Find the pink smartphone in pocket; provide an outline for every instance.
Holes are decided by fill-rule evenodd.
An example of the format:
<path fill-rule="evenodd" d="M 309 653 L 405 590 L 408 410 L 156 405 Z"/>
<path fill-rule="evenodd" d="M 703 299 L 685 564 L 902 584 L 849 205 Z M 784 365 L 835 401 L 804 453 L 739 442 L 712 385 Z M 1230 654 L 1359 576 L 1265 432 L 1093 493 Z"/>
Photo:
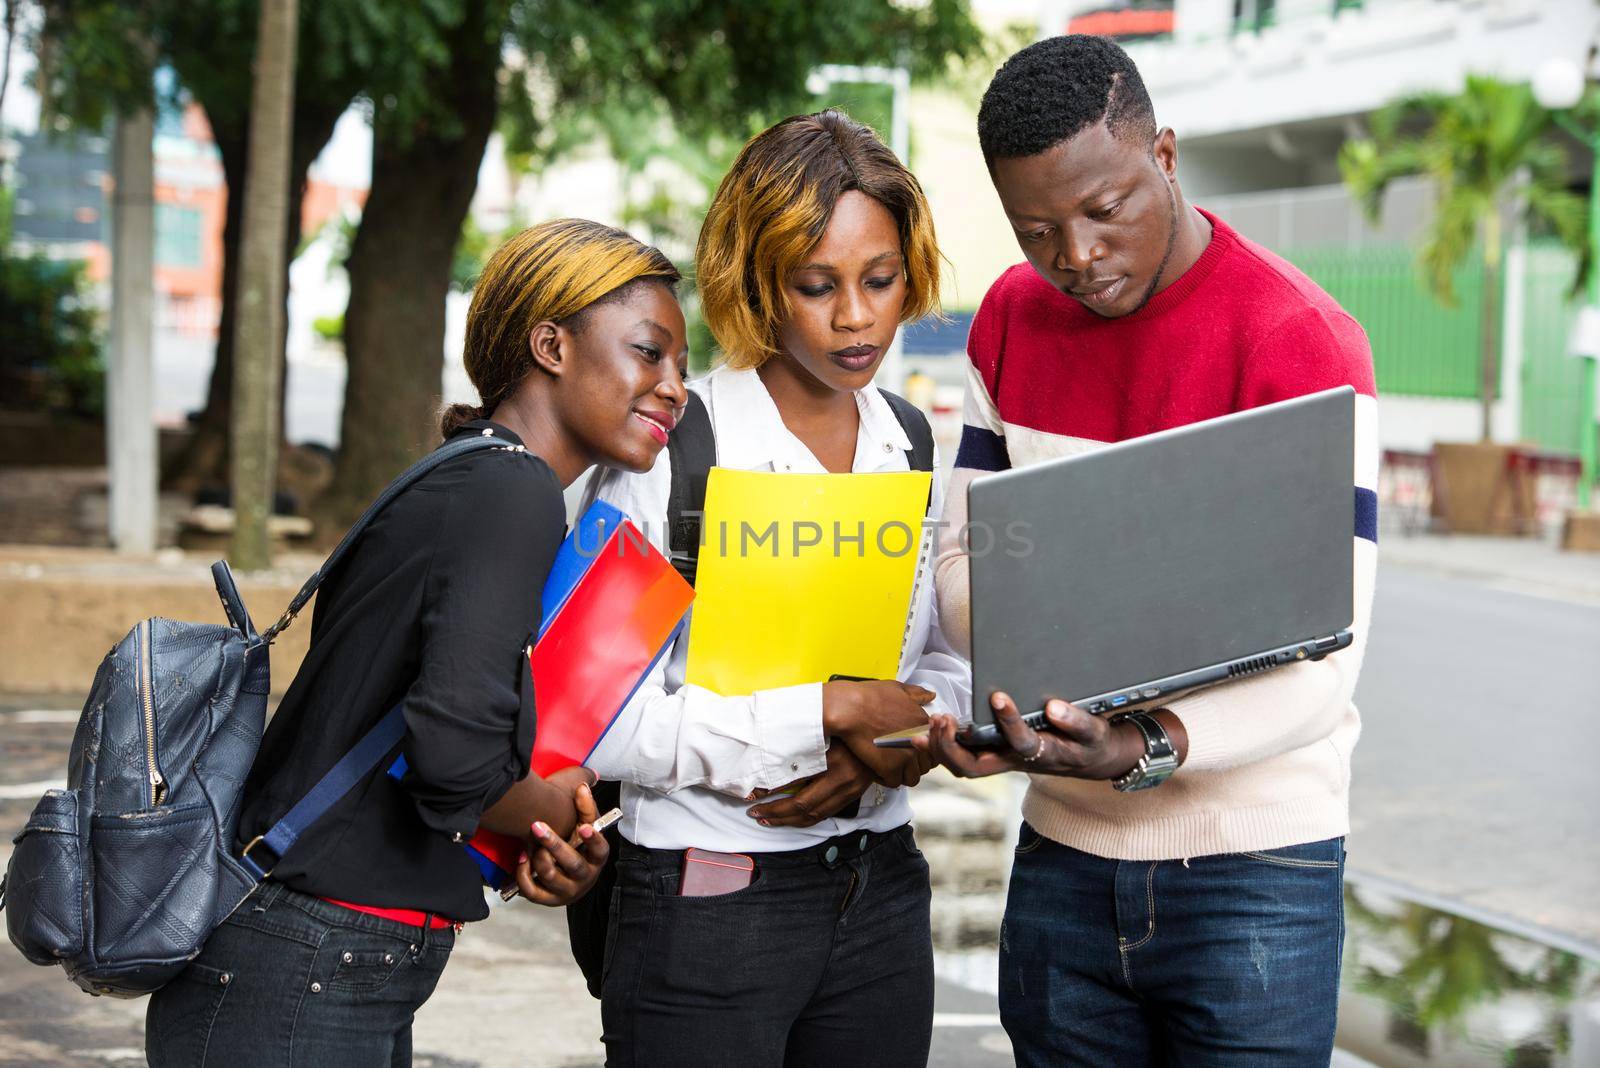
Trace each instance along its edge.
<path fill-rule="evenodd" d="M 712 896 L 730 893 L 746 887 L 753 881 L 755 865 L 753 859 L 747 855 L 724 853 L 693 848 L 684 851 L 679 896 Z"/>

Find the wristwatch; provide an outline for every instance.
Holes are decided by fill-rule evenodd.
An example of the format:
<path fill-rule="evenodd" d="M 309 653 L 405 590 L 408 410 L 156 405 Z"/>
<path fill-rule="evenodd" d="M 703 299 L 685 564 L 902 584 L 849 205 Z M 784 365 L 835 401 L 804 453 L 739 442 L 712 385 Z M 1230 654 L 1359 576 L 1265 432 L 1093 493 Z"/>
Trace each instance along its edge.
<path fill-rule="evenodd" d="M 1163 725 L 1153 716 L 1146 712 L 1137 711 L 1118 714 L 1109 721 L 1113 726 L 1124 721 L 1132 722 L 1140 731 L 1144 739 L 1144 752 L 1135 767 L 1123 775 L 1111 781 L 1117 791 L 1127 792 L 1153 788 L 1160 785 L 1176 771 L 1179 765 L 1176 751 Z"/>

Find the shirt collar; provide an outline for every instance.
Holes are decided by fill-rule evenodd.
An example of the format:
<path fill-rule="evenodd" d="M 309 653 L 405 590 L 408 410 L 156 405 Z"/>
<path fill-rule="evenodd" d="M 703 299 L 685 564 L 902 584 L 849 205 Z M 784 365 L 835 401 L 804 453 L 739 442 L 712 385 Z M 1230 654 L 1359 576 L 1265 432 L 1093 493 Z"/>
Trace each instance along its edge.
<path fill-rule="evenodd" d="M 461 425 L 450 435 L 451 439 L 469 434 L 475 436 L 482 435 L 485 430 L 491 431 L 496 438 L 502 438 L 516 445 L 526 445 L 518 435 L 501 424 L 484 418 L 469 421 Z"/>
<path fill-rule="evenodd" d="M 776 468 L 796 450 L 805 450 L 784 424 L 775 403 L 755 370 L 722 366 L 712 371 L 707 380 L 715 429 L 719 465 L 742 470 L 754 470 L 771 463 Z M 866 441 L 858 440 L 858 457 L 863 443 L 870 463 L 876 461 L 881 454 L 910 451 L 911 443 L 891 408 L 877 388 L 870 386 L 853 393 L 860 416 L 860 432 Z"/>

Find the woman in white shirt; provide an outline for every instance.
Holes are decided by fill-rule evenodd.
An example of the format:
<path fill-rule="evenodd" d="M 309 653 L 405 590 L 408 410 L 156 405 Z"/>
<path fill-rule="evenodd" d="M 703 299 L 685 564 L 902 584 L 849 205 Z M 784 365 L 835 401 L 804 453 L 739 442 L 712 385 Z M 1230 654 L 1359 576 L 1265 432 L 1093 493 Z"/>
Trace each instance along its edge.
<path fill-rule="evenodd" d="M 912 837 L 907 790 L 927 768 L 901 750 L 875 749 L 872 737 L 923 721 L 930 710 L 964 716 L 970 692 L 970 666 L 946 644 L 938 624 L 924 536 L 897 680 L 820 682 L 729 697 L 684 682 L 688 640 L 682 637 L 650 675 L 588 762 L 603 778 L 621 780 L 623 818 L 602 991 L 608 1065 L 782 1066 L 925 1065 L 930 1047 L 933 988 L 927 866 Z M 871 378 L 900 325 L 937 308 L 938 261 L 929 208 L 917 182 L 870 129 L 832 110 L 781 121 L 747 144 L 711 203 L 696 254 L 703 313 L 726 358 L 721 367 L 689 386 L 709 412 L 720 467 L 754 471 L 859 473 L 908 470 L 912 439 Z M 672 460 L 666 454 L 644 475 L 601 473 L 588 492 L 618 506 L 666 552 Z M 749 884 L 712 896 L 683 895 L 684 851 L 692 848 L 740 855 L 754 862 Z M 936 478 L 928 517 L 936 518 L 943 502 Z M 761 801 L 775 790 L 799 782 L 798 793 Z"/>

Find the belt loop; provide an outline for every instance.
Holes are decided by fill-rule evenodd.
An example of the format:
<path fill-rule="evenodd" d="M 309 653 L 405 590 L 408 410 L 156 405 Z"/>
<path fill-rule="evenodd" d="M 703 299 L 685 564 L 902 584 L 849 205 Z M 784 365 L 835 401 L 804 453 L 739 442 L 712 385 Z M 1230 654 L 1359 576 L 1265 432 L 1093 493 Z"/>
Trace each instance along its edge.
<path fill-rule="evenodd" d="M 422 930 L 419 942 L 419 954 L 427 949 L 429 935 L 433 925 L 434 913 L 425 911 L 422 926 Z"/>

